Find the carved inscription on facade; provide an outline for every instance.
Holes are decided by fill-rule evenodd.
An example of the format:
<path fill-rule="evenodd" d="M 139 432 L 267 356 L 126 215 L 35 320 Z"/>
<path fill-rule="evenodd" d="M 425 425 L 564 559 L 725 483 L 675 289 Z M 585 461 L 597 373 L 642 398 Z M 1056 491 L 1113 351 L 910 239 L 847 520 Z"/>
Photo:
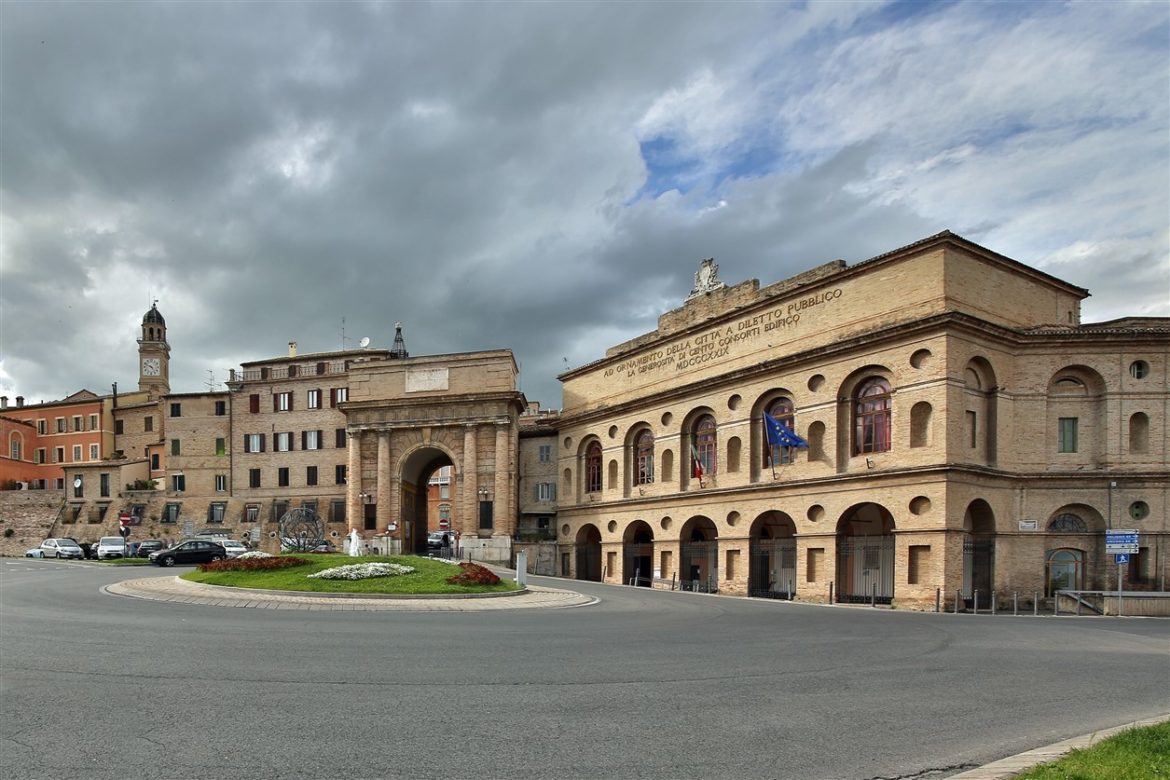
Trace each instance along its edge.
<path fill-rule="evenodd" d="M 661 347 L 622 361 L 605 369 L 604 376 L 625 378 L 684 371 L 724 358 L 765 334 L 777 335 L 777 331 L 787 332 L 796 328 L 803 318 L 817 307 L 839 300 L 842 294 L 841 288 L 832 288 L 770 308 L 762 312 Z"/>
<path fill-rule="evenodd" d="M 433 369 L 407 369 L 405 383 L 405 392 L 448 391 L 448 368 L 435 368 Z"/>

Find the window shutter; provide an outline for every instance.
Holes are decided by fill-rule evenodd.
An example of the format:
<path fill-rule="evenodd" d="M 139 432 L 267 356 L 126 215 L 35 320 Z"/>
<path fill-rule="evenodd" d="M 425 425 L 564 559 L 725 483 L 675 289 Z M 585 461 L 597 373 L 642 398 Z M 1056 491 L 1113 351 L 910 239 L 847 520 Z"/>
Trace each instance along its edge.
<path fill-rule="evenodd" d="M 258 394 L 252 394 L 249 398 L 249 408 L 251 413 L 259 413 L 260 409 L 260 398 Z"/>
<path fill-rule="evenodd" d="M 302 431 L 301 442 L 302 440 L 302 450 L 308 450 L 307 435 L 307 431 Z"/>
<path fill-rule="evenodd" d="M 277 393 L 273 393 L 272 396 L 273 408 L 273 412 L 278 411 L 278 397 L 279 397 Z"/>
<path fill-rule="evenodd" d="M 330 404 L 331 408 L 335 408 L 337 404 L 337 388 L 330 388 Z"/>
<path fill-rule="evenodd" d="M 324 449 L 323 430 L 316 430 L 317 438 L 317 449 Z"/>
<path fill-rule="evenodd" d="M 535 493 L 534 497 L 536 501 L 540 501 L 541 497 L 540 492 L 541 494 L 541 484 L 537 483 L 535 486 Z"/>
<path fill-rule="evenodd" d="M 295 393 L 290 391 L 288 394 L 288 410 L 293 412 L 294 406 Z"/>
<path fill-rule="evenodd" d="M 259 452 L 265 452 L 265 441 L 266 437 L 265 434 L 260 434 L 260 447 Z"/>
<path fill-rule="evenodd" d="M 549 483 L 549 490 L 550 500 L 556 501 L 556 483 L 554 482 Z"/>
<path fill-rule="evenodd" d="M 294 432 L 287 432 L 288 442 L 288 447 L 289 451 L 295 451 L 295 439 Z"/>

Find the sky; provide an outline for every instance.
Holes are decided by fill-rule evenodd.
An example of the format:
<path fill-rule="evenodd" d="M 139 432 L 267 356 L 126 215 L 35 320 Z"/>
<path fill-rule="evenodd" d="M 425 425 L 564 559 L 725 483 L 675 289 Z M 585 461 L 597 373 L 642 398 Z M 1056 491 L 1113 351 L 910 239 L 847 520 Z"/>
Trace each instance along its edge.
<path fill-rule="evenodd" d="M 391 345 L 399 321 L 412 356 L 509 347 L 518 359 L 523 393 L 547 409 L 561 406 L 560 372 L 601 358 L 608 347 L 655 329 L 658 315 L 683 304 L 701 259 L 714 256 L 722 282 L 774 282 L 836 258 L 854 264 L 946 229 L 1091 291 L 1083 320 L 1170 315 L 1170 4 L 1163 2 L 439 3 L 297 2 L 0 2 L 0 394 L 38 404 L 81 390 L 136 389 L 140 320 L 155 298 L 168 326 L 173 392 L 223 389 L 229 367 L 286 354 L 290 340 L 304 353 Z"/>

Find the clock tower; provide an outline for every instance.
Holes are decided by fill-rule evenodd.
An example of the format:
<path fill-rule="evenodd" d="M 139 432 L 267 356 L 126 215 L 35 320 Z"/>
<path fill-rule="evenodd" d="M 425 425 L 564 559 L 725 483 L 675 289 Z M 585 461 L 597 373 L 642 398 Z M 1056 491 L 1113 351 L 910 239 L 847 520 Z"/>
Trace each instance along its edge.
<path fill-rule="evenodd" d="M 170 347 L 166 340 L 166 328 L 165 321 L 157 308 L 157 300 L 143 318 L 141 328 L 141 336 L 138 340 L 139 364 L 139 391 L 148 391 L 157 397 L 169 393 L 169 361 Z"/>

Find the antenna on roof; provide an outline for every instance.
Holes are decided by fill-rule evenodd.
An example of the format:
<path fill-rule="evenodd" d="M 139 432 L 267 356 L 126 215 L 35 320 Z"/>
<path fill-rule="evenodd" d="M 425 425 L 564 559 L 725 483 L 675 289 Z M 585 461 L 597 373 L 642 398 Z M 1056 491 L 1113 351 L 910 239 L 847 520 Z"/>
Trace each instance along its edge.
<path fill-rule="evenodd" d="M 341 317 L 341 350 L 343 351 L 347 349 L 346 344 L 349 340 L 345 334 L 345 325 L 346 321 L 345 317 Z"/>
<path fill-rule="evenodd" d="M 211 369 L 207 369 L 208 379 L 204 382 L 209 392 L 214 392 L 214 391 L 219 383 L 214 379 L 214 371 Z"/>

